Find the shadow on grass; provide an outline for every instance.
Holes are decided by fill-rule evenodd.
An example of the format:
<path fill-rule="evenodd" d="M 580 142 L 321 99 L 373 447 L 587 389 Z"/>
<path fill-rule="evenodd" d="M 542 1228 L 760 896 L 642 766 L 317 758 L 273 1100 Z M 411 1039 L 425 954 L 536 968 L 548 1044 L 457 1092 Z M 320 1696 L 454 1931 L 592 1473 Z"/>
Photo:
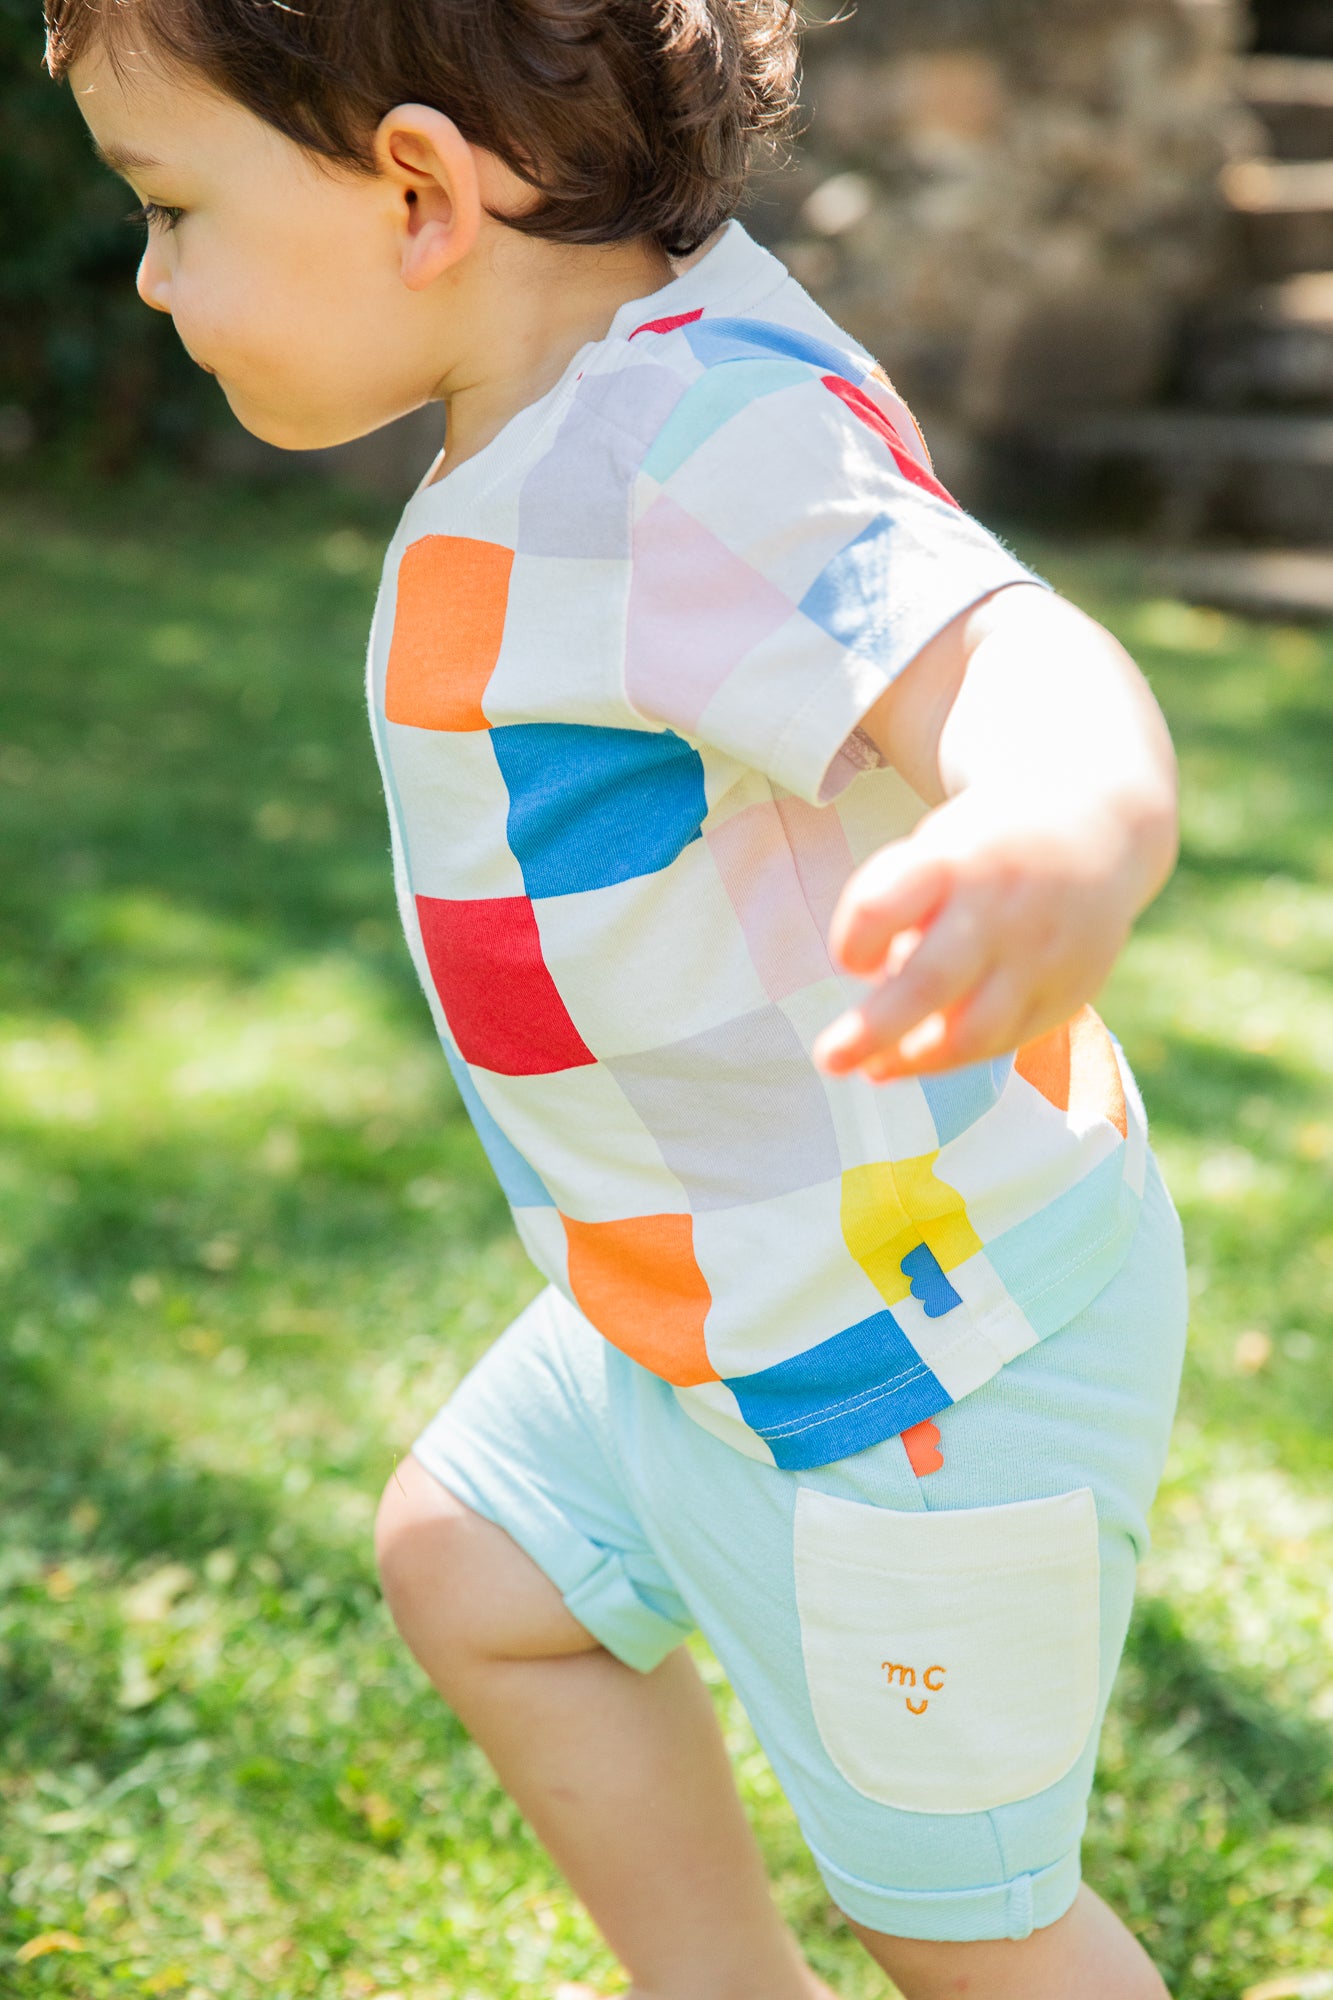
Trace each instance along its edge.
<path fill-rule="evenodd" d="M 199 970 L 267 977 L 292 954 L 358 945 L 405 1006 L 414 983 L 404 954 L 396 948 L 385 813 L 365 718 L 362 659 L 387 519 L 338 497 L 181 494 L 176 507 L 149 482 L 127 491 L 115 515 L 94 495 L 58 507 L 56 529 L 34 533 L 32 495 L 0 507 L 0 837 L 7 863 L 0 889 L 0 1005 L 95 1023 L 109 1002 L 108 974 L 126 949 L 98 912 L 145 897 L 203 920 L 194 939 Z M 380 938 L 378 950 L 364 942 L 368 923 Z"/>
<path fill-rule="evenodd" d="M 181 1463 L 168 1436 L 77 1397 L 66 1370 L 31 1362 L 0 1371 L 0 1488 L 11 1533 L 17 1520 L 41 1556 L 42 1572 L 10 1594 L 0 1672 L 8 1755 L 0 1754 L 0 1792 L 6 1772 L 79 1772 L 89 1798 L 120 1796 L 125 1778 L 147 1776 L 136 1814 L 143 1825 L 170 1818 L 171 1805 L 157 1803 L 158 1783 L 221 1803 L 258 1843 L 272 1890 L 291 1902 L 296 1927 L 315 1841 L 326 1878 L 351 1882 L 360 1852 L 394 1850 L 411 1819 L 411 1793 L 422 1772 L 443 1773 L 462 1799 L 493 1793 L 460 1726 L 412 1666 L 381 1604 L 368 1527 L 350 1543 L 327 1537 L 299 1519 L 276 1486 Z M 226 1631 L 222 1659 L 211 1673 L 166 1668 L 156 1697 L 125 1703 L 121 1674 L 124 1643 L 155 1644 L 125 1623 L 122 1590 L 167 1565 L 189 1565 L 197 1578 L 220 1547 L 229 1553 L 229 1575 L 212 1593 Z M 355 1702 L 338 1715 L 318 1714 L 294 1734 L 301 1664 L 320 1654 L 337 1656 L 341 1674 L 355 1684 Z M 56 1625 L 45 1582 L 71 1560 L 95 1567 L 103 1587 L 82 1591 L 75 1622 Z M 69 1515 L 74 1502 L 100 1515 L 92 1533 L 74 1534 Z M 414 1835 L 447 1848 L 447 1822 Z M 384 1771 L 361 1772 L 368 1742 Z M 398 1793 L 402 1810 L 381 1800 L 372 1785 Z"/>
<path fill-rule="evenodd" d="M 1224 1669 L 1208 1658 L 1189 1636 L 1175 1607 L 1160 1598 L 1146 1598 L 1138 1604 L 1126 1656 L 1137 1673 L 1136 1693 L 1127 1705 L 1127 1719 L 1139 1734 L 1164 1736 L 1172 1749 L 1186 1749 L 1193 1760 L 1203 1759 L 1222 1776 L 1239 1803 L 1259 1806 L 1275 1820 L 1295 1822 L 1325 1816 L 1333 1809 L 1333 1734 L 1327 1726 L 1277 1705 L 1255 1677 Z"/>
<path fill-rule="evenodd" d="M 1234 1133 L 1237 1116 L 1248 1102 L 1261 1098 L 1293 1112 L 1308 1109 L 1313 1079 L 1308 1070 L 1271 1055 L 1259 1054 L 1178 1031 L 1161 1035 L 1162 1053 L 1152 1066 L 1152 1121 L 1198 1137 L 1228 1138 Z"/>
<path fill-rule="evenodd" d="M 33 1360 L 0 1370 L 0 1451 L 5 1456 L 5 1513 L 24 1515 L 48 1565 L 67 1560 L 71 1552 L 106 1561 L 127 1580 L 146 1565 L 168 1561 L 198 1566 L 223 1545 L 244 1565 L 257 1556 L 268 1580 L 251 1611 L 260 1644 L 281 1652 L 285 1645 L 390 1639 L 374 1576 L 369 1533 L 348 1547 L 296 1520 L 281 1494 L 255 1481 L 181 1463 L 169 1436 L 77 1396 L 68 1367 Z M 366 1731 L 363 1715 L 340 1750 L 326 1738 L 312 1763 L 293 1761 L 290 1739 L 266 1728 L 264 1703 L 214 1703 L 204 1691 L 185 1718 L 173 1702 L 126 1717 L 115 1701 L 115 1617 L 108 1613 L 99 1629 L 84 1634 L 93 1680 L 75 1675 L 42 1643 L 10 1644 L 2 1679 L 7 1729 L 30 1761 L 48 1756 L 95 1765 L 105 1782 L 155 1749 L 169 1749 L 185 1738 L 210 1740 L 248 1814 L 291 1828 L 301 1820 L 361 1835 L 338 1800 L 330 1771 Z M 1127 1654 L 1136 1675 L 1125 1718 L 1136 1735 L 1173 1738 L 1172 1747 L 1206 1759 L 1241 1803 L 1260 1806 L 1275 1819 L 1297 1821 L 1333 1810 L 1333 1734 L 1273 1701 L 1258 1680 L 1210 1661 L 1186 1632 L 1176 1608 L 1161 1599 L 1146 1599 L 1137 1611 Z M 401 1683 L 414 1733 L 428 1726 L 442 1755 L 457 1750 L 462 1734 L 430 1699 L 412 1700 L 409 1671 Z M 95 1505 L 101 1518 L 91 1534 L 75 1536 L 68 1521 L 75 1500 Z M 318 1577 L 317 1598 L 304 1597 L 303 1584 Z"/>

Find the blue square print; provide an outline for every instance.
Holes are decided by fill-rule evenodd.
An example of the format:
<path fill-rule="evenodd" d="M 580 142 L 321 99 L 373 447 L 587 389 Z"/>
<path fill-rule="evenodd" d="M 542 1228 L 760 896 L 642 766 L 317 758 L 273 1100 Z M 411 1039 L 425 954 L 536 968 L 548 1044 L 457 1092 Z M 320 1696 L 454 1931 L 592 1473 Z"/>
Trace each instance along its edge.
<path fill-rule="evenodd" d="M 891 631 L 888 611 L 892 601 L 890 570 L 892 549 L 897 531 L 888 516 L 878 516 L 828 563 L 816 578 L 798 608 L 854 656 L 876 659 L 888 654 Z"/>
<path fill-rule="evenodd" d="M 996 1061 L 977 1064 L 918 1078 L 936 1128 L 939 1145 L 944 1146 L 968 1129 L 995 1106 L 1008 1080 L 1011 1062 Z"/>
<path fill-rule="evenodd" d="M 840 349 L 793 326 L 740 317 L 704 317 L 684 327 L 682 332 L 696 358 L 706 367 L 768 353 L 796 359 L 813 368 L 859 384 L 867 372 L 864 364 L 858 365 L 853 351 Z"/>
<path fill-rule="evenodd" d="M 638 731 L 559 723 L 499 726 L 490 733 L 494 753 L 510 797 L 507 836 L 530 898 L 556 897 L 610 886 L 665 869 L 700 833 L 707 808 L 702 761 L 697 752 L 672 732 Z"/>
<path fill-rule="evenodd" d="M 937 1414 L 953 1400 L 916 1350 L 890 1311 L 885 1309 L 811 1349 L 758 1372 L 727 1379 L 745 1420 L 769 1445 L 779 1467 L 797 1471 L 849 1456 Z"/>

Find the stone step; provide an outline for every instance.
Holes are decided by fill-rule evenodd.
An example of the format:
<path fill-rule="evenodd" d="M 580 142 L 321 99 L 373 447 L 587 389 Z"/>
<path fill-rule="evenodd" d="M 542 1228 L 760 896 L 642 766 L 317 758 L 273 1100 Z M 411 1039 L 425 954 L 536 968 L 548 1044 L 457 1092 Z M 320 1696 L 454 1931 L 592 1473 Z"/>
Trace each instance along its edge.
<path fill-rule="evenodd" d="M 1299 162 L 1255 158 L 1234 162 L 1223 171 L 1222 191 L 1242 229 L 1248 265 L 1257 280 L 1276 281 L 1302 272 L 1333 269 L 1333 159 Z"/>
<path fill-rule="evenodd" d="M 1303 161 L 1333 157 L 1333 60 L 1272 56 L 1250 58 L 1242 68 L 1242 95 L 1268 131 L 1275 157 L 1284 161 Z"/>
<path fill-rule="evenodd" d="M 1156 534 L 1174 542 L 1190 542 L 1210 533 L 1299 545 L 1333 540 L 1333 417 L 1246 413 L 1226 414 L 1190 409 L 1162 408 L 1089 414 L 1017 427 L 988 441 L 980 487 L 984 504 L 1000 514 L 1007 508 L 1056 525 L 1077 522 Z"/>
<path fill-rule="evenodd" d="M 1183 339 L 1182 390 L 1188 401 L 1224 410 L 1254 406 L 1333 410 L 1333 272 L 1311 272 L 1234 298 L 1212 302 L 1193 315 Z"/>
<path fill-rule="evenodd" d="M 1283 623 L 1333 620 L 1333 547 L 1314 549 L 1248 549 L 1236 547 L 1175 553 L 1150 562 L 1144 582 L 1163 595 L 1244 615 Z"/>

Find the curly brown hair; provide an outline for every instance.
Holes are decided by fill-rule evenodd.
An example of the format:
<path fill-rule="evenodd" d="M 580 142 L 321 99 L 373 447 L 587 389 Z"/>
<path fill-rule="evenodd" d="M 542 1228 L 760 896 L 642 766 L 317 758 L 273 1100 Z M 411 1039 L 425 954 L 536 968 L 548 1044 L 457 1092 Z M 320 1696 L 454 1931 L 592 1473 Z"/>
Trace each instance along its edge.
<path fill-rule="evenodd" d="M 759 145 L 772 144 L 788 128 L 797 88 L 797 0 L 307 0 L 299 7 L 276 0 L 46 0 L 49 69 L 57 79 L 93 44 L 112 57 L 131 43 L 149 47 L 166 65 L 195 73 L 316 156 L 372 171 L 371 139 L 383 115 L 400 102 L 425 103 L 450 115 L 468 141 L 496 155 L 542 197 L 521 214 L 500 218 L 518 230 L 559 242 L 598 244 L 648 237 L 672 255 L 688 255 L 737 209 Z"/>

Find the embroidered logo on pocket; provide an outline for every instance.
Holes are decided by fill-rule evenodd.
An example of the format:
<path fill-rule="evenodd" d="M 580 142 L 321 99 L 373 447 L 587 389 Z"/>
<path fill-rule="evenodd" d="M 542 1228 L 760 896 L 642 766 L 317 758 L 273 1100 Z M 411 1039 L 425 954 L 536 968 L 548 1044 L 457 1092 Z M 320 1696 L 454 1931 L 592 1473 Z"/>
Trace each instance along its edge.
<path fill-rule="evenodd" d="M 1056 1782 L 1077 1762 L 1095 1722 L 1099 1689 L 1099 1566 L 1095 1504 L 1089 1490 L 995 1508 L 946 1512 L 896 1513 L 803 1489 L 798 1497 L 795 1527 L 796 1588 L 808 1685 L 819 1732 L 835 1768 L 862 1794 L 903 1810 L 942 1813 L 981 1812 L 1034 1795 Z"/>
<path fill-rule="evenodd" d="M 912 1667 L 884 1660 L 881 1665 L 888 1677 L 889 1686 L 893 1686 L 895 1678 L 901 1686 L 915 1688 L 917 1684 L 916 1670 Z M 921 1680 L 923 1688 L 936 1692 L 943 1688 L 947 1668 L 940 1666 L 933 1666 L 924 1670 Z M 909 1712 L 916 1715 L 924 1714 L 928 1706 L 928 1698 L 923 1698 L 918 1702 L 907 1696 L 906 1705 Z"/>

